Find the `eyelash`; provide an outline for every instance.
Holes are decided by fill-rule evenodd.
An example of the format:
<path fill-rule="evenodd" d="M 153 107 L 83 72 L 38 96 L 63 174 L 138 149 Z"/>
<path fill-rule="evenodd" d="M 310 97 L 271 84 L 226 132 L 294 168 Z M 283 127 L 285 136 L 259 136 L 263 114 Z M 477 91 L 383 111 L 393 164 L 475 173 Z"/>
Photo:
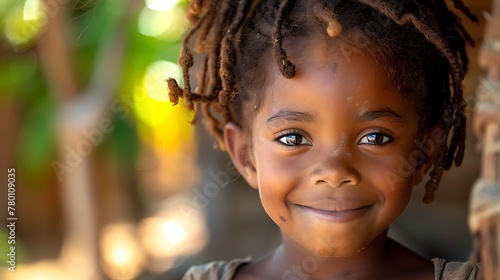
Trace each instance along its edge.
<path fill-rule="evenodd" d="M 281 133 L 280 134 L 275 140 L 278 144 L 288 148 L 292 148 L 307 145 L 308 146 L 312 145 L 309 139 L 300 132 L 295 130 L 290 130 L 292 131 L 285 131 Z M 297 140 L 297 136 L 301 140 L 299 144 L 288 144 L 284 142 L 287 140 L 281 141 L 286 137 L 292 137 L 294 136 Z M 307 143 L 302 143 L 303 141 L 307 141 Z"/>
<path fill-rule="evenodd" d="M 303 136 L 301 132 L 294 130 L 290 131 L 286 131 L 281 133 L 275 140 L 278 144 L 283 146 L 292 148 L 305 145 L 309 146 L 313 144 L 306 138 L 308 137 Z M 362 145 L 383 146 L 388 144 L 394 140 L 392 136 L 384 132 L 380 131 L 371 132 L 366 134 L 358 141 L 358 145 Z M 295 139 L 299 138 L 300 144 L 294 144 L 286 143 L 285 137 L 295 137 Z M 378 137 L 382 137 L 382 143 L 374 143 L 369 141 L 376 141 Z M 366 138 L 367 139 L 367 143 L 362 143 L 362 140 Z M 301 143 L 305 140 L 308 143 Z M 372 136 L 370 140 L 369 140 L 368 136 Z"/>
<path fill-rule="evenodd" d="M 381 131 L 374 131 L 376 132 L 371 132 L 366 134 L 358 141 L 358 145 L 363 145 L 382 146 L 388 144 L 394 140 L 394 138 L 390 135 Z M 367 137 L 369 137 L 370 136 L 375 136 L 374 140 L 376 141 L 377 140 L 376 138 L 381 136 L 383 142 L 378 144 L 376 143 L 361 143 L 362 140 L 366 138 L 369 141 Z"/>

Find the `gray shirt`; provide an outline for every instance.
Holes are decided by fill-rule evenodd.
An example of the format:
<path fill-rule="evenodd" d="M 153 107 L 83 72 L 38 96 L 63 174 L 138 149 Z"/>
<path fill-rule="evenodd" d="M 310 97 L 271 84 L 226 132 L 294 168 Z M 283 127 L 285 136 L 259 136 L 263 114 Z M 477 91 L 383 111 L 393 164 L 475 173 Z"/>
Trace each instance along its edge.
<path fill-rule="evenodd" d="M 182 280 L 232 280 L 237 269 L 241 266 L 250 262 L 252 258 L 248 257 L 244 259 L 234 259 L 229 262 L 221 261 L 215 261 L 205 265 L 194 266 L 189 269 L 184 276 Z M 473 280 L 478 279 L 478 265 L 470 262 L 447 262 L 443 259 L 435 258 L 431 260 L 433 261 L 435 269 L 435 280 Z"/>

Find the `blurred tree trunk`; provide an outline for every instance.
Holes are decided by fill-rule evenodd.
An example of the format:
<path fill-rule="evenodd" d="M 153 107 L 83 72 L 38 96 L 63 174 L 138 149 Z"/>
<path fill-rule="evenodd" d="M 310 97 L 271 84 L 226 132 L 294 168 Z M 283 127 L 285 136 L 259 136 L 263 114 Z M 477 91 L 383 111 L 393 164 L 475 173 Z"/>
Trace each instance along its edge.
<path fill-rule="evenodd" d="M 109 112 L 111 101 L 116 95 L 130 20 L 140 1 L 130 0 L 123 3 L 123 12 L 107 38 L 100 44 L 95 58 L 89 83 L 83 87 L 79 85 L 79 80 L 71 59 L 73 55 L 70 46 L 75 38 L 69 36 L 68 28 L 70 25 L 68 8 L 59 6 L 55 15 L 48 17 L 44 38 L 35 48 L 58 109 L 57 130 L 59 161 L 53 165 L 59 179 L 65 230 L 63 245 L 60 260 L 66 268 L 73 279 L 102 279 L 102 274 L 99 268 L 97 213 L 97 207 L 94 195 L 95 178 L 90 167 L 92 146 L 89 153 L 85 153 L 90 142 L 81 131 L 99 129 L 103 120 Z M 53 5 L 55 1 L 45 0 L 46 5 Z M 66 3 L 67 7 L 71 7 L 74 3 Z"/>

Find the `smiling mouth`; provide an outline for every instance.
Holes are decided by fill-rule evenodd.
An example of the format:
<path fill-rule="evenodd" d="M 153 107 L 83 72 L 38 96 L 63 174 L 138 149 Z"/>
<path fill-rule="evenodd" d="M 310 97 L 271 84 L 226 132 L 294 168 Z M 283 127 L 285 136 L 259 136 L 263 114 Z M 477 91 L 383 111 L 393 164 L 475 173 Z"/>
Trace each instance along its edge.
<path fill-rule="evenodd" d="M 301 205 L 297 205 L 300 210 L 304 213 L 311 216 L 324 220 L 335 222 L 347 222 L 358 218 L 366 213 L 371 209 L 371 205 L 364 206 L 357 208 L 343 210 L 339 211 L 335 211 L 315 208 Z"/>

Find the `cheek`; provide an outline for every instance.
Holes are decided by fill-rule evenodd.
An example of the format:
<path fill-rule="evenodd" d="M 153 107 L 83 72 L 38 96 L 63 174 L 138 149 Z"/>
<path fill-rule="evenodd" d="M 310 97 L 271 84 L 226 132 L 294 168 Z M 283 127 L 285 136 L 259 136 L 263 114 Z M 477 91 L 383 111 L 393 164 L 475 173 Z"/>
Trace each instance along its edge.
<path fill-rule="evenodd" d="M 372 178 L 377 178 L 377 185 L 392 192 L 398 192 L 400 188 L 405 188 L 409 187 L 411 188 L 415 173 L 415 166 L 420 163 L 425 159 L 414 144 L 410 140 L 400 143 L 384 156 L 378 157 L 373 160 L 367 159 L 360 160 L 360 162 L 371 162 L 370 166 L 364 166 L 371 174 Z M 413 137 L 408 136 L 407 139 L 413 139 Z M 413 133 L 408 134 L 413 136 Z"/>
<path fill-rule="evenodd" d="M 390 193 L 400 191 L 398 190 L 407 186 L 411 187 L 411 183 L 415 169 L 413 165 L 409 164 L 401 155 L 397 158 L 392 158 L 378 164 L 374 171 L 374 175 L 378 182 L 377 185 L 384 189 Z"/>
<path fill-rule="evenodd" d="M 265 210 L 274 221 L 279 224 L 279 217 L 282 216 L 286 217 L 287 209 L 287 199 L 297 186 L 301 184 L 301 177 L 300 166 L 295 159 L 295 161 L 289 158 L 281 156 L 277 153 L 275 149 L 270 148 L 260 150 L 258 154 L 255 154 L 255 161 L 257 173 L 258 189 L 261 202 Z"/>
<path fill-rule="evenodd" d="M 408 204 L 412 191 L 412 186 L 414 170 L 414 166 L 407 161 L 404 156 L 401 155 L 389 158 L 378 162 L 371 172 L 372 176 L 375 180 L 374 184 L 378 190 L 379 195 L 383 196 L 382 200 L 384 203 L 385 210 L 391 212 L 390 216 L 398 217 Z"/>
<path fill-rule="evenodd" d="M 258 179 L 259 191 L 263 198 L 269 198 L 276 199 L 280 197 L 284 200 L 287 194 L 296 186 L 298 179 L 297 167 L 291 162 L 287 163 L 285 159 L 280 159 L 273 155 L 272 152 L 263 152 L 261 156 L 256 161 L 256 167 Z"/>

